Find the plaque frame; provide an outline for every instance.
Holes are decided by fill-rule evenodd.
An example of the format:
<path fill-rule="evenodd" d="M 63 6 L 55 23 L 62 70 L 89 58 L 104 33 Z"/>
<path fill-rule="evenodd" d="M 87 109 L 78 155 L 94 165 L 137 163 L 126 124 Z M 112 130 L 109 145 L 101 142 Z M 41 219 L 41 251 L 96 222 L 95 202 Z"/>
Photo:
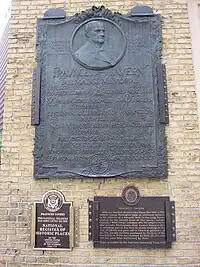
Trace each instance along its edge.
<path fill-rule="evenodd" d="M 33 70 L 32 88 L 32 101 L 31 118 L 31 125 L 39 125 L 40 119 L 40 97 L 41 79 L 41 69 L 42 68 L 38 67 Z"/>
<path fill-rule="evenodd" d="M 77 226 L 77 223 L 75 219 L 75 212 L 74 208 L 73 203 L 72 201 L 63 202 L 63 205 L 69 205 L 69 221 L 70 219 L 69 228 L 69 248 L 54 248 L 36 247 L 36 214 L 37 204 L 43 204 L 43 202 L 35 202 L 33 203 L 32 212 L 32 224 L 31 239 L 31 243 L 33 247 L 34 250 L 43 250 L 50 251 L 54 250 L 63 251 L 72 251 L 75 245 L 75 223 Z M 56 191 L 62 194 L 62 193 L 56 190 L 52 190 L 52 191 Z M 77 228 L 76 231 L 77 233 Z M 49 190 L 48 192 L 50 192 Z M 77 242 L 76 243 L 77 245 Z"/>

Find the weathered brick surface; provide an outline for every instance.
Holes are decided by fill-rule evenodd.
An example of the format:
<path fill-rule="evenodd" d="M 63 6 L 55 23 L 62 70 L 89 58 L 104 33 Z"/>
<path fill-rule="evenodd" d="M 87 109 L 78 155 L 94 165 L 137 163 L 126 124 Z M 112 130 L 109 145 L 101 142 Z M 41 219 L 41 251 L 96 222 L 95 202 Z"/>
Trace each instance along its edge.
<path fill-rule="evenodd" d="M 0 243 L 0 267 L 45 267 L 54 266 L 58 267 L 69 266 L 77 267 L 84 266 L 102 267 L 115 266 L 125 267 L 164 266 L 168 267 L 195 266 L 200 266 L 200 213 L 198 205 L 200 182 L 200 141 L 198 129 L 197 111 L 189 26 L 186 0 L 120 1 L 108 1 L 100 3 L 114 11 L 126 12 L 136 4 L 144 4 L 152 6 L 163 15 L 163 61 L 166 65 L 168 85 L 170 124 L 166 127 L 167 137 L 168 161 L 169 175 L 168 180 L 164 181 L 145 179 L 70 179 L 34 180 L 33 175 L 33 157 L 34 127 L 30 126 L 32 70 L 35 66 L 35 49 L 36 17 L 42 17 L 47 8 L 56 7 L 64 8 L 69 15 L 93 5 L 99 5 L 98 0 L 93 2 L 82 0 L 67 1 L 59 0 L 13 0 L 11 24 L 11 34 L 9 42 L 9 53 L 5 102 L 2 162 L 0 176 L 0 226 L 1 230 Z M 171 199 L 176 201 L 177 223 L 177 242 L 173 244 L 172 249 L 165 250 L 129 249 L 92 249 L 92 243 L 87 241 L 87 198 L 98 194 L 107 196 L 120 195 L 123 187 L 133 184 L 140 189 L 142 195 L 148 196 L 157 195 L 169 195 Z M 80 225 L 79 247 L 68 253 L 61 251 L 34 251 L 30 243 L 31 237 L 31 209 L 33 202 L 40 201 L 43 193 L 51 189 L 57 189 L 63 192 L 67 200 L 74 200 L 74 205 L 80 207 L 79 221 Z"/>

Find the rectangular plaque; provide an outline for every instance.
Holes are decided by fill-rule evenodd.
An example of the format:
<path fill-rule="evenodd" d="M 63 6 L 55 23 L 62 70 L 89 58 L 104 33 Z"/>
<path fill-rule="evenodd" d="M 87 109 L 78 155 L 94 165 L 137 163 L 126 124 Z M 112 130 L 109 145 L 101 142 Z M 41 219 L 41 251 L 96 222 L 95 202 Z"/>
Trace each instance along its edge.
<path fill-rule="evenodd" d="M 46 209 L 43 203 L 34 203 L 33 220 L 33 244 L 35 249 L 46 250 L 71 250 L 73 246 L 74 234 L 74 223 L 72 202 L 65 202 L 62 206 L 58 211 L 50 211 Z"/>
<path fill-rule="evenodd" d="M 36 125 L 34 154 L 35 158 L 34 174 L 36 178 L 61 177 L 153 177 L 166 178 L 167 174 L 166 157 L 165 130 L 160 115 L 158 76 L 157 68 L 161 55 L 161 25 L 160 16 L 152 13 L 151 16 L 130 16 L 113 13 L 102 7 L 87 10 L 71 18 L 51 20 L 47 18 L 38 20 L 37 33 L 37 61 L 41 71 L 40 116 L 39 125 Z M 100 32 L 93 34 L 95 28 Z"/>
<path fill-rule="evenodd" d="M 93 210 L 91 222 L 89 220 L 89 240 L 93 240 L 94 248 L 166 248 L 170 248 L 172 241 L 176 241 L 175 220 L 175 209 L 174 202 L 170 202 L 169 197 L 141 197 L 139 203 L 134 206 L 127 206 L 120 197 L 94 197 L 94 202 L 89 202 L 89 209 Z M 166 204 L 170 208 L 166 211 Z M 95 210 L 93 205 L 98 206 Z M 172 216 L 172 206 L 174 210 Z"/>

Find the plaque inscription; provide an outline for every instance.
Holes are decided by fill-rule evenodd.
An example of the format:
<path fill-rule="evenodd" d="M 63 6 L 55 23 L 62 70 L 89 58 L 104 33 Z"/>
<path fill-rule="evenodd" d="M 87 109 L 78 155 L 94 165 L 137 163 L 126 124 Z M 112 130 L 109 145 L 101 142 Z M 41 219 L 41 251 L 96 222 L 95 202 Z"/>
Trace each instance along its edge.
<path fill-rule="evenodd" d="M 175 241 L 175 211 L 167 210 L 166 207 L 168 203 L 174 208 L 174 202 L 170 202 L 169 197 L 141 197 L 137 205 L 131 206 L 126 205 L 121 197 L 94 197 L 94 202 L 89 202 L 89 210 L 93 210 L 91 218 L 91 225 L 89 222 L 89 239 L 93 241 L 95 248 L 120 248 L 118 247 L 127 248 L 132 248 L 136 247 L 147 248 L 171 248 L 171 241 Z M 169 238 L 169 231 L 171 234 L 171 238 Z"/>
<path fill-rule="evenodd" d="M 51 190 L 44 195 L 42 203 L 35 203 L 34 209 L 33 226 L 34 248 L 43 250 L 47 249 L 56 250 L 66 249 L 67 250 L 71 250 L 73 246 L 73 213 L 72 202 L 64 202 L 64 199 L 61 193 L 55 190 Z"/>
<path fill-rule="evenodd" d="M 156 177 L 165 178 L 167 174 L 164 124 L 160 121 L 158 97 L 158 83 L 156 67 L 161 57 L 161 24 L 159 15 L 129 17 L 124 15 L 115 14 L 105 8 L 101 7 L 88 10 L 69 19 L 38 20 L 37 35 L 37 62 L 41 69 L 40 113 L 39 125 L 36 124 L 34 176 L 38 178 L 53 177 L 112 177 L 116 176 L 133 177 Z"/>

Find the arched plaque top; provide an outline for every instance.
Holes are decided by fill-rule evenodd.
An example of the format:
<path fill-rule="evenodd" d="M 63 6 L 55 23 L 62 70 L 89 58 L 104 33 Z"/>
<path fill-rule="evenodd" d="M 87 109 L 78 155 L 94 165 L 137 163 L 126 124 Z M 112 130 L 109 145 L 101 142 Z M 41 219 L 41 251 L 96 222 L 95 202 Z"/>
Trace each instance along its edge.
<path fill-rule="evenodd" d="M 153 9 L 151 7 L 144 5 L 137 5 L 131 9 L 128 13 L 128 15 L 138 15 L 142 14 L 146 15 L 153 14 Z"/>
<path fill-rule="evenodd" d="M 124 34 L 119 26 L 114 22 L 108 19 L 104 18 L 92 18 L 81 23 L 75 30 L 72 36 L 70 45 L 71 47 L 71 52 L 74 58 L 79 64 L 88 69 L 95 70 L 101 70 L 108 69 L 116 65 L 123 57 L 125 53 L 126 49 L 126 40 Z"/>
<path fill-rule="evenodd" d="M 44 14 L 44 19 L 61 19 L 66 18 L 66 13 L 63 9 L 57 8 L 51 8 L 47 10 Z"/>

